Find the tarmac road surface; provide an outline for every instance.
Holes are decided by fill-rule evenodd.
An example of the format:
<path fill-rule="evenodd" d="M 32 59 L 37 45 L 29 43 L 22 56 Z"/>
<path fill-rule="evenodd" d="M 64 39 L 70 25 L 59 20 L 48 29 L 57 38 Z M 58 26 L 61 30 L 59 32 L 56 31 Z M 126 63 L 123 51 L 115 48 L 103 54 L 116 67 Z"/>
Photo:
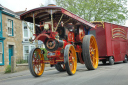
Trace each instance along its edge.
<path fill-rule="evenodd" d="M 58 72 L 53 66 L 52 69 L 51 69 L 47 67 L 44 72 L 42 76 L 37 78 L 33 77 L 30 73 L 29 70 L 8 74 L 0 74 L 0 85 L 128 85 L 128 63 L 123 63 L 121 62 L 111 66 L 112 65 L 102 65 L 101 61 L 99 65 L 99 66 L 96 70 L 88 71 L 85 65 L 79 64 L 78 63 L 76 74 L 72 76 L 70 76 L 66 73 L 68 72 Z"/>

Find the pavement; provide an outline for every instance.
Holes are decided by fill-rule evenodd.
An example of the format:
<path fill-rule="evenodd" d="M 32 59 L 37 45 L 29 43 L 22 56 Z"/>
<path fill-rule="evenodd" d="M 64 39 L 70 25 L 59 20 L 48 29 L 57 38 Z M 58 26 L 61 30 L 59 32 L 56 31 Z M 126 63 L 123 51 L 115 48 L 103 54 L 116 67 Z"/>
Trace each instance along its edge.
<path fill-rule="evenodd" d="M 29 71 L 30 70 L 26 70 L 18 72 L 6 74 L 0 74 L 0 85 L 128 85 L 128 63 L 124 63 L 120 62 L 114 64 L 116 65 L 109 65 L 108 63 L 105 65 L 102 64 L 102 62 L 99 62 L 99 67 L 95 70 L 88 71 L 84 64 L 77 63 L 77 70 L 75 75 L 71 76 L 68 75 L 67 72 L 59 72 L 54 68 L 56 67 L 45 67 L 45 68 L 44 72 L 42 76 L 37 78 L 34 78 Z"/>
<path fill-rule="evenodd" d="M 21 71 L 12 73 L 6 73 L 6 74 L 2 72 L 0 72 L 0 80 L 12 78 L 18 77 L 26 75 L 31 75 L 30 71 L 28 70 L 23 70 L 25 71 Z M 50 65 L 49 64 L 45 64 L 45 68 L 44 71 L 55 70 L 55 67 L 50 67 Z M 78 66 L 82 64 L 78 63 L 77 63 Z"/>
<path fill-rule="evenodd" d="M 0 80 L 12 78 L 18 77 L 26 75 L 30 75 L 31 74 L 29 70 L 23 70 L 25 71 L 21 71 L 13 73 L 6 73 L 6 74 L 2 72 L 1 74 L 0 72 Z M 45 67 L 45 70 L 44 71 L 54 70 L 56 68 L 54 67 Z"/>

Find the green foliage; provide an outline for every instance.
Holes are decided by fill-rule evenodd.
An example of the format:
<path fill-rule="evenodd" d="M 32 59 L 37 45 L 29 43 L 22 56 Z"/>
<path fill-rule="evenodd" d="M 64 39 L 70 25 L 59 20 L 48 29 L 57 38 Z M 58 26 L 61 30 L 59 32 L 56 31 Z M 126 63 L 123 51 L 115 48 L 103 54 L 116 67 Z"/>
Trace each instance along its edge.
<path fill-rule="evenodd" d="M 104 21 L 111 22 L 117 24 L 117 23 L 120 24 L 124 24 L 126 19 L 127 19 L 128 12 L 127 7 L 127 0 L 56 0 L 57 5 L 62 7 L 81 17 L 82 18 L 83 18 L 88 21 Z"/>
<path fill-rule="evenodd" d="M 25 60 L 21 59 L 17 61 L 16 64 L 19 64 L 28 63 L 28 60 Z"/>
<path fill-rule="evenodd" d="M 45 54 L 44 52 L 44 59 L 47 60 L 48 60 L 47 55 L 47 50 L 45 48 L 41 48 L 39 49 L 44 50 Z"/>
<path fill-rule="evenodd" d="M 5 73 L 10 73 L 11 71 L 11 66 L 9 64 L 6 68 Z"/>

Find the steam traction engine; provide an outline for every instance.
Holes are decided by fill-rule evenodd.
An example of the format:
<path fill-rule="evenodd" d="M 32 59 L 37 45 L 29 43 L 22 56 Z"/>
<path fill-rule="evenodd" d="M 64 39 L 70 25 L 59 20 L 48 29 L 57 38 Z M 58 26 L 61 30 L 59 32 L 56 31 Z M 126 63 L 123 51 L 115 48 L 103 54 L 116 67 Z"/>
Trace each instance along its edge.
<path fill-rule="evenodd" d="M 63 8 L 52 5 L 44 7 L 42 7 L 31 10 L 24 13 L 20 16 L 21 20 L 23 20 L 34 23 L 35 32 L 34 37 L 35 35 L 35 39 L 29 41 L 31 41 L 36 40 L 34 41 L 40 40 L 44 42 L 46 50 L 48 51 L 47 56 L 48 60 L 45 60 L 44 57 L 44 51 L 39 48 L 36 48 L 32 49 L 29 55 L 29 68 L 32 75 L 36 77 L 41 76 L 44 71 L 45 65 L 47 63 L 48 63 L 52 66 L 55 66 L 56 69 L 61 72 L 63 71 L 67 71 L 68 74 L 71 75 L 75 74 L 77 67 L 77 62 L 80 62 L 81 64 L 85 64 L 88 70 L 93 70 L 97 68 L 98 66 L 98 49 L 96 41 L 94 36 L 92 35 L 88 35 L 90 29 L 93 28 L 95 29 L 95 25 L 92 24 L 83 19 L 68 11 Z"/>

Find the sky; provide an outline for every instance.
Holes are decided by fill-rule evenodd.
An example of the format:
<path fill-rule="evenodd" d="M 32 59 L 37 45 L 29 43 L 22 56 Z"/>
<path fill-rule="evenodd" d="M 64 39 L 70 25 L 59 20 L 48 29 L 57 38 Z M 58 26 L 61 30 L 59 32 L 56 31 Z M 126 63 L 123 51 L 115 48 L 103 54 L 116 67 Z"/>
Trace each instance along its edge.
<path fill-rule="evenodd" d="M 40 6 L 42 5 L 40 4 L 47 5 L 49 3 L 51 3 L 55 4 L 55 1 L 53 0 L 0 0 L 0 4 L 5 7 L 15 12 L 22 11 L 24 11 L 27 7 L 27 11 L 28 10 L 39 7 Z"/>
<path fill-rule="evenodd" d="M 43 4 L 45 6 L 52 3 L 55 4 L 56 4 L 55 1 L 56 0 L 0 0 L 0 4 L 5 7 L 15 12 L 22 11 L 24 11 L 27 7 L 27 10 L 30 10 L 38 7 L 42 5 L 40 4 Z M 125 26 L 128 26 L 128 21 L 127 19 Z"/>

